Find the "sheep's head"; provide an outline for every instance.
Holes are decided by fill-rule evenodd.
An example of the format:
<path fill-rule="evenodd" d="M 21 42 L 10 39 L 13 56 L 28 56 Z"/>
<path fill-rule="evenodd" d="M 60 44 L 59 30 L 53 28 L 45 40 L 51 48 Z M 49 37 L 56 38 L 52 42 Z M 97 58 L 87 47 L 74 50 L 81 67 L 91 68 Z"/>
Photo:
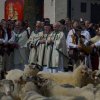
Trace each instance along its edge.
<path fill-rule="evenodd" d="M 41 77 L 37 77 L 35 84 L 36 84 L 38 88 L 41 88 L 46 87 L 49 82 L 49 79 L 48 79 Z"/>
<path fill-rule="evenodd" d="M 0 83 L 0 87 L 4 88 L 3 89 L 2 92 L 3 92 L 7 95 L 10 95 L 14 90 L 14 85 L 12 80 L 8 80 L 4 79 L 5 80 L 1 80 Z M 5 91 L 3 91 L 3 90 L 4 90 Z"/>
<path fill-rule="evenodd" d="M 83 76 L 81 77 L 88 75 L 88 69 L 85 65 L 81 65 L 77 67 L 74 71 L 74 76 L 75 74 L 81 76 L 79 77 Z"/>
<path fill-rule="evenodd" d="M 86 81 L 87 83 L 87 78 L 89 77 L 88 68 L 82 65 L 81 67 L 81 65 L 75 69 L 73 73 L 74 78 L 75 76 L 76 83 L 77 81 L 79 86 L 83 86 L 87 84 Z"/>
<path fill-rule="evenodd" d="M 38 67 L 40 66 L 36 65 L 33 65 L 29 64 L 31 65 L 25 65 L 24 74 L 24 75 L 26 78 L 35 77 L 39 71 L 40 71 Z"/>
<path fill-rule="evenodd" d="M 56 83 L 55 82 L 51 80 L 46 78 L 42 78 L 41 76 L 41 78 L 39 77 L 38 76 L 36 85 L 38 89 L 43 96 L 50 96 L 50 90 L 56 86 L 58 84 Z"/>
<path fill-rule="evenodd" d="M 96 71 L 93 71 L 91 75 L 91 79 L 93 80 L 95 85 L 98 85 L 96 84 L 100 83 L 100 72 L 98 70 L 94 70 Z"/>

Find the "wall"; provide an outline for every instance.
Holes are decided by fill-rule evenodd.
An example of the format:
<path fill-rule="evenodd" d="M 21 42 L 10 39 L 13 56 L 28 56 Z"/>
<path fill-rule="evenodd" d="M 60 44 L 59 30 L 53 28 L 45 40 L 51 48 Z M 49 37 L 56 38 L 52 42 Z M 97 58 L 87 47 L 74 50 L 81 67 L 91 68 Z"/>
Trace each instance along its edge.
<path fill-rule="evenodd" d="M 67 16 L 67 0 L 61 0 L 63 1 L 59 0 L 56 0 L 55 5 L 56 5 L 55 8 L 55 20 L 58 21 L 62 19 L 65 19 Z"/>
<path fill-rule="evenodd" d="M 53 23 L 55 22 L 55 0 L 44 0 L 44 18 L 50 18 L 52 24 Z"/>
<path fill-rule="evenodd" d="M 100 3 L 100 1 L 98 0 L 72 0 L 71 14 L 71 18 L 74 19 L 80 19 L 78 18 L 83 17 L 85 19 L 91 20 L 91 3 Z M 86 2 L 87 4 L 87 9 L 86 13 L 82 13 L 81 10 L 81 2 Z"/>
<path fill-rule="evenodd" d="M 44 18 L 48 17 L 49 19 L 50 17 L 51 23 L 53 23 L 60 20 L 61 19 L 63 19 L 67 17 L 67 0 L 63 0 L 63 2 L 60 0 L 44 0 Z"/>
<path fill-rule="evenodd" d="M 0 0 L 0 20 L 4 18 L 4 9 L 5 1 L 7 0 Z"/>

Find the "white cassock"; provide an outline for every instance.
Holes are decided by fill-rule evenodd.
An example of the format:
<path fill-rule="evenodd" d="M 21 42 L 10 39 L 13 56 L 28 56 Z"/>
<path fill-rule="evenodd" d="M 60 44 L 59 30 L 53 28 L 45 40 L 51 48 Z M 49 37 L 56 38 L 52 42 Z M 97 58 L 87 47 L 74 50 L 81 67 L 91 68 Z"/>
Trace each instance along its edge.
<path fill-rule="evenodd" d="M 28 61 L 30 64 L 35 63 L 33 64 L 37 64 L 37 46 L 36 45 L 39 38 L 39 33 L 38 32 L 36 33 L 33 31 L 31 34 L 31 35 L 26 44 L 30 49 L 29 60 Z M 33 47 L 31 47 L 32 44 Z"/>
<path fill-rule="evenodd" d="M 47 50 L 49 50 L 48 54 L 49 52 L 49 56 L 47 57 L 49 57 L 47 66 L 51 68 L 52 72 L 54 68 L 56 71 L 56 72 L 60 71 L 64 71 L 64 67 L 68 66 L 67 65 L 67 59 L 68 61 L 67 56 L 67 49 L 65 37 L 63 32 L 57 32 L 59 33 L 53 32 L 49 35 L 51 35 L 51 39 L 54 43 L 52 47 L 51 45 L 47 47 L 50 48 Z"/>

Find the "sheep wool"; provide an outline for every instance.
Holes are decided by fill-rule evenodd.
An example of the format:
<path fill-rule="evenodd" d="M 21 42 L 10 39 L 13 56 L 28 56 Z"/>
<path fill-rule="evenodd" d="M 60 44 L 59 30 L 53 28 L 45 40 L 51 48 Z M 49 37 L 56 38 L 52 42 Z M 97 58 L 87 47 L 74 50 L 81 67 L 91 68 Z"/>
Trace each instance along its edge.
<path fill-rule="evenodd" d="M 34 65 L 25 65 L 24 72 L 24 76 L 27 77 L 35 77 L 39 71 L 39 69 Z"/>
<path fill-rule="evenodd" d="M 34 91 L 30 91 L 28 93 L 27 91 L 25 98 L 24 96 L 23 100 L 45 100 L 47 98 L 43 96 Z"/>
<path fill-rule="evenodd" d="M 44 83 L 43 84 L 41 87 L 42 94 L 44 92 L 44 94 L 42 95 L 50 97 L 51 96 L 64 96 L 79 97 L 83 97 L 84 99 L 83 100 L 85 99 L 86 100 L 96 100 L 93 98 L 95 98 L 93 85 L 90 84 L 82 88 L 77 87 L 73 88 L 66 88 L 62 87 L 56 83 L 52 81 L 49 80 L 48 82 Z M 83 99 L 77 99 L 79 98 L 75 99 L 76 100 L 81 100 Z M 43 89 L 44 91 L 42 91 Z M 74 100 L 73 98 L 72 100 Z"/>
<path fill-rule="evenodd" d="M 87 72 L 86 71 L 86 67 L 85 69 L 84 65 L 81 64 L 80 66 L 76 68 L 73 72 L 66 72 L 54 73 L 50 73 L 42 72 L 42 71 L 37 74 L 38 77 L 41 77 L 52 80 L 56 82 L 61 85 L 64 84 L 69 84 L 75 86 L 79 86 L 80 87 L 86 85 L 86 79 L 88 76 Z"/>
<path fill-rule="evenodd" d="M 27 82 L 23 88 L 22 89 L 20 95 L 21 100 L 23 100 L 23 99 L 26 95 L 26 93 L 30 91 L 34 91 L 37 92 L 38 91 L 36 85 L 32 82 Z"/>
<path fill-rule="evenodd" d="M 16 69 L 8 71 L 8 74 L 6 75 L 6 79 L 11 80 L 14 82 L 19 80 L 21 76 L 22 78 L 23 74 L 23 71 L 18 69 Z"/>
<path fill-rule="evenodd" d="M 96 87 L 95 94 L 95 100 L 100 100 L 100 85 L 99 83 Z"/>
<path fill-rule="evenodd" d="M 56 96 L 52 97 L 49 97 L 50 100 L 88 100 L 84 97 L 80 96 Z M 48 100 L 48 99 L 47 98 L 47 100 Z"/>
<path fill-rule="evenodd" d="M 12 98 L 14 97 L 8 96 L 4 96 L 0 99 L 3 100 L 16 100 Z"/>

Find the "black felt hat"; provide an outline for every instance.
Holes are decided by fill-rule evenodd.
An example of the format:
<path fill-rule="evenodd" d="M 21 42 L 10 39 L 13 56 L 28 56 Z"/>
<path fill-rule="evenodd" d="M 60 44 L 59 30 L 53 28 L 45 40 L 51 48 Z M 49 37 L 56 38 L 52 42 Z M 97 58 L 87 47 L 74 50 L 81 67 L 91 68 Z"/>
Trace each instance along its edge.
<path fill-rule="evenodd" d="M 63 25 L 65 25 L 65 20 L 63 19 L 62 18 L 59 22 Z"/>
<path fill-rule="evenodd" d="M 45 24 L 44 22 L 44 26 L 51 26 L 50 23 L 46 22 Z"/>

